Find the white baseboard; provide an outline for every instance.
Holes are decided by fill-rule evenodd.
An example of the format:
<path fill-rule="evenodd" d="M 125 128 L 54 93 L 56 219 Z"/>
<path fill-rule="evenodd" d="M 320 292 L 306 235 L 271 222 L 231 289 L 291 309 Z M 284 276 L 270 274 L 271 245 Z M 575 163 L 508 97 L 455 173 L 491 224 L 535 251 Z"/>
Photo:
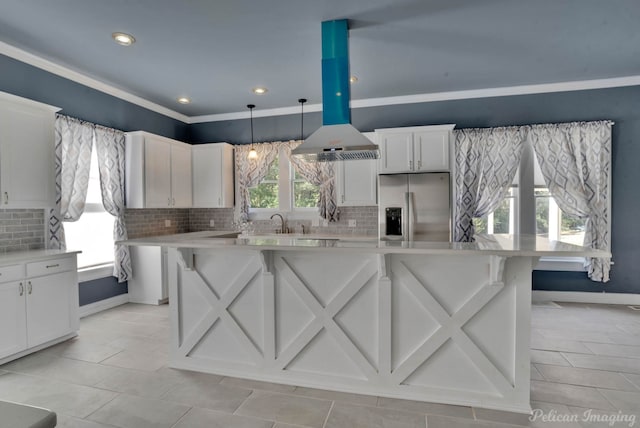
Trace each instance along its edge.
<path fill-rule="evenodd" d="M 618 293 L 594 292 L 576 292 L 552 291 L 534 290 L 532 293 L 532 302 L 545 302 L 549 301 L 560 302 L 587 303 L 613 304 L 628 305 L 640 305 L 640 294 Z"/>
<path fill-rule="evenodd" d="M 106 299 L 82 306 L 79 309 L 79 313 L 80 319 L 90 315 L 124 304 L 129 302 L 128 293 L 123 294 Z"/>

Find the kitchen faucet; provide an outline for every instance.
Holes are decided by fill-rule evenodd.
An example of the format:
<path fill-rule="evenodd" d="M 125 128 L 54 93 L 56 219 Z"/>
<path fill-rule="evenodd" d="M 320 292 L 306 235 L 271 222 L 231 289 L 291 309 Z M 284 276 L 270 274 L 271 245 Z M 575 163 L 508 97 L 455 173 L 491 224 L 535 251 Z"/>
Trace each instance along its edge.
<path fill-rule="evenodd" d="M 271 215 L 270 219 L 272 219 L 277 216 L 278 217 L 279 217 L 281 221 L 281 225 L 280 232 L 276 232 L 279 233 L 286 233 L 286 222 L 282 215 L 278 213 Z"/>

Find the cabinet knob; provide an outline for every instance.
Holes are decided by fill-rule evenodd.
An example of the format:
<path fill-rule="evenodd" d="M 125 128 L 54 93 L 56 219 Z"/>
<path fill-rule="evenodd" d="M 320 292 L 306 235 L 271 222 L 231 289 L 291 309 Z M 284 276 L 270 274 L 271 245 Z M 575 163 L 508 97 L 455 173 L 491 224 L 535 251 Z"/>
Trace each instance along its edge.
<path fill-rule="evenodd" d="M 171 198 L 168 198 L 168 206 L 171 206 Z"/>
<path fill-rule="evenodd" d="M 28 294 L 31 295 L 32 293 L 32 285 L 31 281 L 28 281 L 27 286 Z"/>
<path fill-rule="evenodd" d="M 422 163 L 420 159 L 417 164 L 417 168 L 419 171 L 422 167 Z"/>
<path fill-rule="evenodd" d="M 409 161 L 409 169 L 412 170 L 413 170 L 413 161 Z"/>
<path fill-rule="evenodd" d="M 4 192 L 4 204 L 8 204 L 9 198 L 8 192 Z"/>
<path fill-rule="evenodd" d="M 24 287 L 22 282 L 20 282 L 19 285 L 19 296 L 23 296 L 24 294 Z"/>

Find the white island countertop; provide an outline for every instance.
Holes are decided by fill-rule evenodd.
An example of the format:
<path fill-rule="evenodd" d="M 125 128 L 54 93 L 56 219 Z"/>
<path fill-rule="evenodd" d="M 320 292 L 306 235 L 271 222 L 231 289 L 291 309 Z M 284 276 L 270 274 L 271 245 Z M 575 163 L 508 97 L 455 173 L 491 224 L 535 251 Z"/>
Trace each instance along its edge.
<path fill-rule="evenodd" d="M 463 243 L 456 242 L 404 241 L 382 241 L 372 237 L 341 235 L 308 235 L 294 234 L 272 235 L 253 235 L 234 237 L 235 231 L 205 231 L 134 239 L 118 242 L 125 245 L 140 246 L 160 246 L 176 248 L 231 248 L 252 250 L 290 250 L 376 253 L 415 254 L 479 254 L 513 256 L 527 256 L 540 257 L 549 256 L 572 257 L 610 257 L 610 253 L 530 235 L 479 235 L 475 242 Z"/>

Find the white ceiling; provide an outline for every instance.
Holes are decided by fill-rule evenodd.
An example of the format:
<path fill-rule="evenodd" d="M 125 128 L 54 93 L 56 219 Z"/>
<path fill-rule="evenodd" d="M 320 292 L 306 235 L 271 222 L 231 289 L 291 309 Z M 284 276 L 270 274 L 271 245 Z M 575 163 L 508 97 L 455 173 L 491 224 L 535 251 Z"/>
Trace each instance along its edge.
<path fill-rule="evenodd" d="M 195 116 L 245 111 L 248 103 L 257 104 L 256 110 L 296 106 L 298 97 L 308 98 L 310 103 L 321 103 L 321 21 L 349 18 L 351 73 L 360 79 L 352 88 L 352 100 L 465 90 L 609 78 L 640 75 L 640 0 L 239 0 L 0 0 L 0 41 L 83 74 L 184 115 Z M 138 42 L 127 48 L 115 44 L 110 37 L 115 30 L 133 34 Z M 270 92 L 259 97 L 250 91 L 254 86 L 266 86 Z M 193 103 L 184 107 L 175 101 L 180 96 L 191 96 Z"/>

